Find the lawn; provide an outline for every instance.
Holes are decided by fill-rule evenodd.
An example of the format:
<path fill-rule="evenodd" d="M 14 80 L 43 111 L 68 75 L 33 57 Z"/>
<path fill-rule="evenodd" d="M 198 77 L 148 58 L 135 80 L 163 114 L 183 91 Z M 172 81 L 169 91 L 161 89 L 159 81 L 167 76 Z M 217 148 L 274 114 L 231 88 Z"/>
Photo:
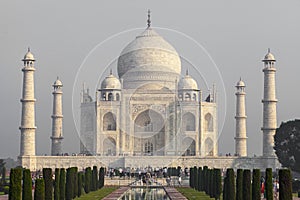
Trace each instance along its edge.
<path fill-rule="evenodd" d="M 178 187 L 177 189 L 176 187 L 177 190 L 190 200 L 214 200 L 214 198 L 211 198 L 203 192 L 200 192 L 195 190 L 191 188 Z"/>
<path fill-rule="evenodd" d="M 94 192 L 90 192 L 89 194 L 85 194 L 82 196 L 78 198 L 75 198 L 75 200 L 98 200 L 103 199 L 103 198 L 117 189 L 117 187 L 105 187 L 101 189 Z"/>

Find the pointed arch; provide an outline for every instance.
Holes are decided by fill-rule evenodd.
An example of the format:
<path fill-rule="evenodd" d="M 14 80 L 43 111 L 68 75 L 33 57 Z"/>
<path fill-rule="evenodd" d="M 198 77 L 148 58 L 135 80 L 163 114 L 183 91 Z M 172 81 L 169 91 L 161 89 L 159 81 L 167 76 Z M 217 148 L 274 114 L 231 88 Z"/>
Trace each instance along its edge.
<path fill-rule="evenodd" d="M 213 132 L 214 130 L 214 125 L 213 116 L 209 113 L 208 112 L 205 116 L 205 122 L 204 127 L 206 132 Z"/>
<path fill-rule="evenodd" d="M 115 131 L 116 129 L 116 116 L 111 112 L 106 113 L 103 117 L 103 130 L 106 131 Z"/>
<path fill-rule="evenodd" d="M 209 136 L 207 139 L 206 137 L 205 144 L 205 150 L 204 155 L 207 156 L 213 156 L 214 154 L 214 145 L 213 141 Z"/>
<path fill-rule="evenodd" d="M 181 151 L 182 153 L 183 151 L 183 155 L 188 156 L 192 156 L 196 155 L 196 147 L 195 140 L 190 137 L 185 137 L 182 142 Z"/>
<path fill-rule="evenodd" d="M 113 101 L 114 99 L 114 97 L 112 93 L 109 93 L 108 96 L 108 101 Z"/>
<path fill-rule="evenodd" d="M 183 117 L 182 121 L 183 127 L 182 127 L 184 131 L 195 131 L 196 129 L 195 122 L 195 118 L 194 114 L 190 113 L 192 112 L 188 112 L 184 114 Z"/>
<path fill-rule="evenodd" d="M 116 155 L 116 143 L 115 139 L 112 138 L 112 137 L 108 137 L 104 139 L 103 144 L 103 150 L 104 155 Z"/>

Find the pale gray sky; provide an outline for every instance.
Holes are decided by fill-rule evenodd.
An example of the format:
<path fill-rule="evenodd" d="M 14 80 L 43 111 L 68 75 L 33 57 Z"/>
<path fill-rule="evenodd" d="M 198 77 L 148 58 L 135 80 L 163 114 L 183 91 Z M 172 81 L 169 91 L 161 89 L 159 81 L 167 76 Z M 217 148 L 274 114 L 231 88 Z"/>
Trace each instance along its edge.
<path fill-rule="evenodd" d="M 52 109 L 52 85 L 58 75 L 63 82 L 64 86 L 64 151 L 69 152 L 79 152 L 79 141 L 73 118 L 72 108 L 73 90 L 76 75 L 80 66 L 90 51 L 97 45 L 109 37 L 123 31 L 146 26 L 147 9 L 151 9 L 153 26 L 172 29 L 187 34 L 201 44 L 209 53 L 218 67 L 225 85 L 225 92 L 227 96 L 226 106 L 227 110 L 225 123 L 221 133 L 219 151 L 225 153 L 234 151 L 235 84 L 241 76 L 246 83 L 248 127 L 248 145 L 249 155 L 255 154 L 260 155 L 262 151 L 262 134 L 260 129 L 262 125 L 262 109 L 263 77 L 261 60 L 269 47 L 277 60 L 277 75 L 278 125 L 283 121 L 300 117 L 300 110 L 300 95 L 298 91 L 300 67 L 298 63 L 298 53 L 300 46 L 300 1 L 277 1 L 265 0 L 241 1 L 233 0 L 223 1 L 184 1 L 176 2 L 171 0 L 161 1 L 114 1 L 37 1 L 29 0 L 25 1 L 0 1 L 0 41 L 1 69 L 0 82 L 2 86 L 0 120 L 1 124 L 0 157 L 15 157 L 19 154 L 20 132 L 18 128 L 20 124 L 21 106 L 20 102 L 22 82 L 21 61 L 29 45 L 37 60 L 35 77 L 36 91 L 36 124 L 38 128 L 36 134 L 37 154 L 49 154 L 50 150 L 51 119 Z M 91 75 L 101 75 L 107 65 L 119 55 L 123 47 L 134 38 L 138 31 L 122 37 L 118 37 L 102 46 L 98 52 L 97 56 L 91 56 L 88 62 L 100 71 Z M 173 35 L 162 30 L 158 30 L 178 51 L 182 55 L 195 64 L 197 69 L 204 74 L 215 71 L 208 66 L 197 65 L 197 58 L 204 53 L 188 49 L 188 44 Z M 217 89 L 222 90 L 218 75 L 206 77 L 208 84 L 217 83 Z M 95 85 L 91 80 L 86 80 L 93 90 Z M 225 105 L 225 98 L 221 94 L 220 103 Z M 224 106 L 220 106 L 220 113 L 224 115 Z M 79 102 L 79 95 L 75 92 L 75 100 Z M 199 81 L 199 87 L 207 89 Z M 112 69 L 116 63 L 111 64 Z"/>

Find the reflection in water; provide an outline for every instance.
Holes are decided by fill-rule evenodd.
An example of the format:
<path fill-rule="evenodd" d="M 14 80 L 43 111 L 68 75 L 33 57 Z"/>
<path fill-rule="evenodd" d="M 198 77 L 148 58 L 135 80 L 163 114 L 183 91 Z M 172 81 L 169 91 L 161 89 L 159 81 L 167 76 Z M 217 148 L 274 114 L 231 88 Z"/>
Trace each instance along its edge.
<path fill-rule="evenodd" d="M 169 198 L 166 194 L 165 190 L 162 188 L 131 188 L 130 190 L 125 193 L 125 195 L 120 199 L 123 200 L 169 200 Z"/>

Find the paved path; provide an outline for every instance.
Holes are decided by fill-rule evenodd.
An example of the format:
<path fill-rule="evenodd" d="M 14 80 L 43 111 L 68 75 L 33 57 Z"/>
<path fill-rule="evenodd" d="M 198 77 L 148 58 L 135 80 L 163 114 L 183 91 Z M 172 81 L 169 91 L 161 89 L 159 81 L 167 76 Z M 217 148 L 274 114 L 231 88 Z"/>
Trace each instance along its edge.
<path fill-rule="evenodd" d="M 0 198 L 0 200 L 8 200 L 8 195 L 1 195 Z"/>
<path fill-rule="evenodd" d="M 126 186 L 122 187 L 121 187 L 110 194 L 104 198 L 102 199 L 105 200 L 115 200 L 119 198 L 120 196 L 121 198 L 121 195 L 125 193 L 130 187 Z"/>
<path fill-rule="evenodd" d="M 172 200 L 186 200 L 188 199 L 184 196 L 173 187 L 166 187 L 164 188 L 167 194 L 170 198 Z"/>

